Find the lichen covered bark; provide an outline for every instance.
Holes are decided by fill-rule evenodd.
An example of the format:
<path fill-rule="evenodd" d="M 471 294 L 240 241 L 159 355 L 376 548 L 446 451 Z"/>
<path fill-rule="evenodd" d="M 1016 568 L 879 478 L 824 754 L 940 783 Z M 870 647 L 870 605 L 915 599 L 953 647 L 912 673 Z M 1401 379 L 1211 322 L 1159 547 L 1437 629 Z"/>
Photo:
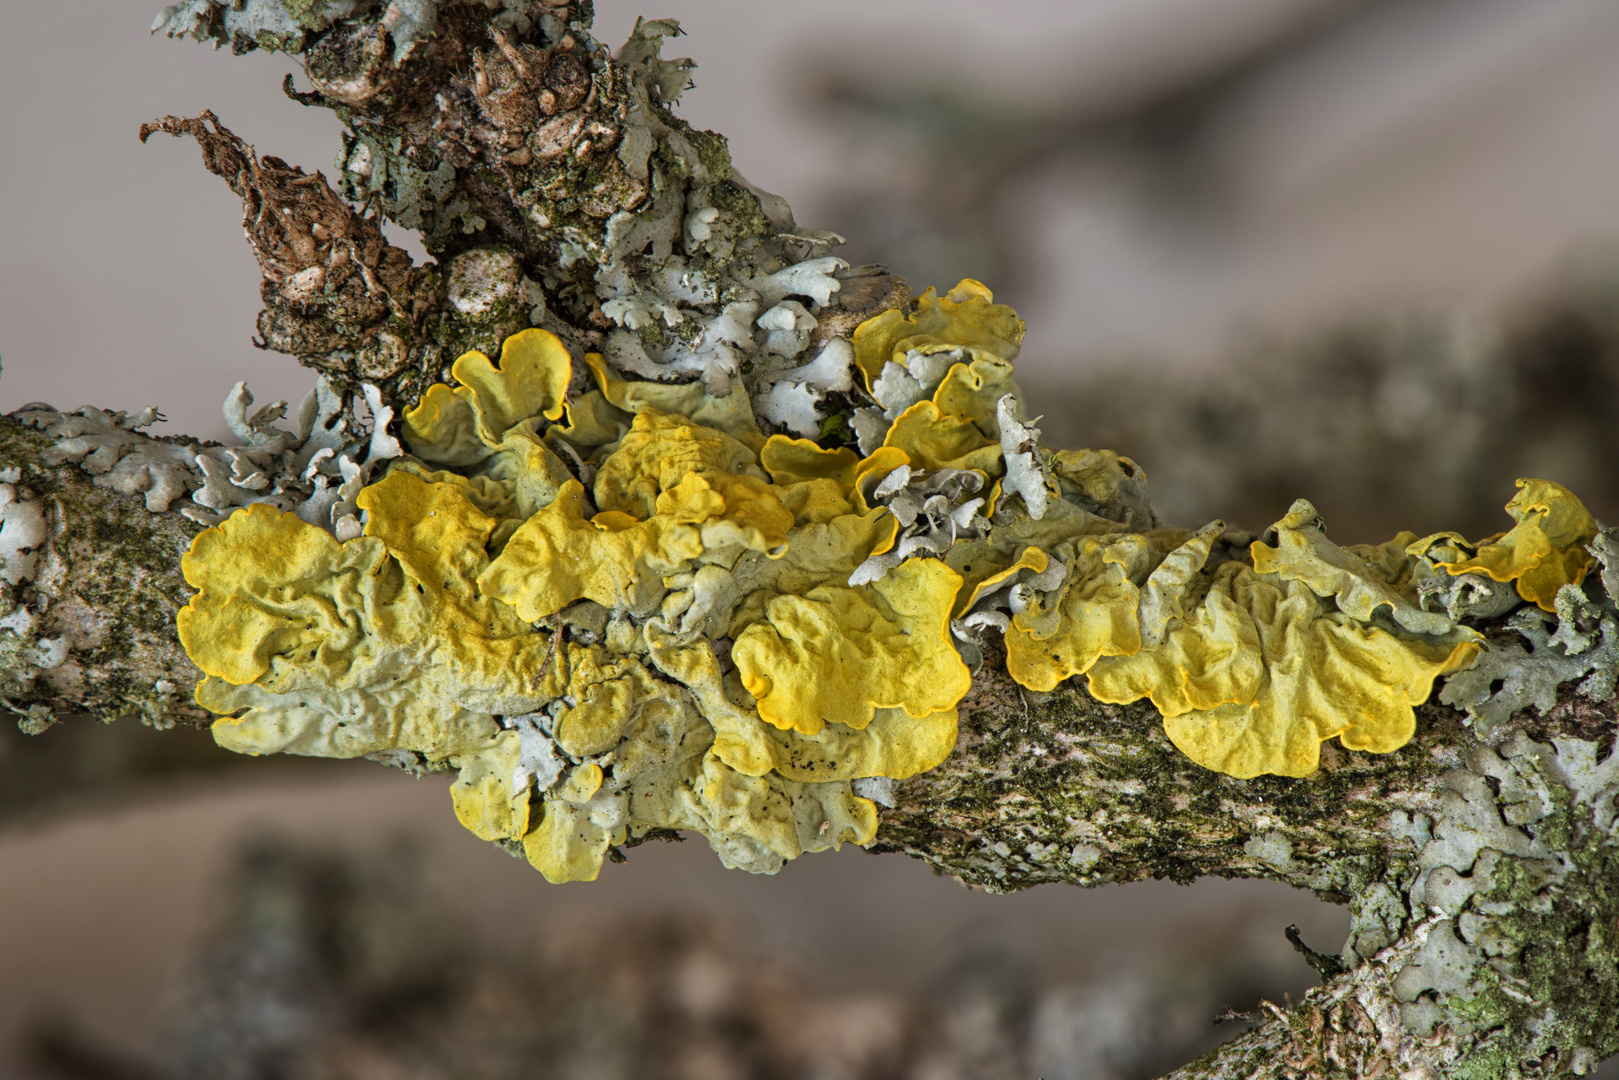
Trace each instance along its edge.
<path fill-rule="evenodd" d="M 1088 886 L 1165 876 L 1185 883 L 1202 876 L 1259 877 L 1287 882 L 1350 908 L 1353 928 L 1339 957 L 1319 958 L 1327 981 L 1293 1009 L 1261 1012 L 1261 1026 L 1174 1075 L 1190 1078 L 1391 1074 L 1475 1077 L 1581 1074 L 1619 1050 L 1619 961 L 1613 940 L 1619 920 L 1619 841 L 1615 828 L 1619 759 L 1610 758 L 1619 714 L 1613 701 L 1591 702 L 1567 689 L 1546 716 L 1523 713 L 1489 745 L 1476 738 L 1461 715 L 1438 704 L 1421 708 L 1417 739 L 1391 756 L 1335 752 L 1307 780 L 1226 778 L 1192 766 L 1169 743 L 1152 709 L 1100 704 L 1072 683 L 1037 699 L 1001 676 L 981 674 L 965 703 L 958 751 L 938 769 L 894 785 L 875 848 L 902 851 L 978 887 L 1000 892 L 1055 881 Z"/>
<path fill-rule="evenodd" d="M 78 465 L 45 463 L 50 440 L 7 417 L 0 417 L 0 468 L 16 471 L 15 489 L 20 501 L 37 503 L 44 523 L 43 545 L 33 551 L 33 572 L 17 583 L 4 583 L 6 628 L 0 630 L 5 704 L 31 727 L 41 728 L 68 714 L 87 714 L 106 721 L 131 714 L 159 726 L 206 723 L 207 714 L 191 700 L 190 689 L 201 675 L 177 641 L 174 619 L 188 595 L 178 564 L 179 556 L 201 527 L 177 513 L 150 513 L 142 500 L 97 486 Z"/>
<path fill-rule="evenodd" d="M 1076 679 L 1038 696 L 987 665 L 963 703 L 961 735 L 952 757 L 934 771 L 894 785 L 894 807 L 883 811 L 879 843 L 918 855 L 979 888 L 1004 892 L 1053 881 L 1092 885 L 1165 877 L 1184 883 L 1207 876 L 1278 878 L 1342 903 L 1358 886 L 1415 857 L 1412 843 L 1391 837 L 1386 824 L 1389 813 L 1430 814 L 1437 809 L 1436 781 L 1455 760 L 1460 725 L 1444 709 L 1425 709 L 1417 740 L 1392 756 L 1328 751 L 1321 769 L 1302 781 L 1271 776 L 1244 780 L 1211 772 L 1190 762 L 1164 736 L 1162 717 L 1146 703 L 1122 706 L 1097 702 Z"/>
<path fill-rule="evenodd" d="M 259 154 L 208 115 L 150 127 L 196 138 L 209 167 L 243 198 L 249 239 L 265 272 L 260 332 L 268 344 L 324 373 L 295 433 L 274 427 L 284 408 L 248 415 L 245 391 L 226 407 L 242 447 L 179 449 L 133 433 L 150 418 L 44 409 L 0 421 L 6 531 L 5 698 L 32 730 L 68 710 L 165 724 L 217 714 L 220 741 L 252 753 L 364 754 L 411 768 L 458 767 L 455 811 L 472 832 L 523 852 L 554 881 L 593 877 L 603 858 L 668 827 L 695 828 L 735 865 L 767 870 L 852 837 L 1004 892 L 1048 881 L 1090 886 L 1158 877 L 1265 876 L 1311 890 L 1352 912 L 1341 955 L 1312 956 L 1328 983 L 1185 1075 L 1536 1076 L 1583 1070 L 1619 1049 L 1619 758 L 1612 757 L 1619 536 L 1598 528 L 1571 493 L 1540 480 L 1509 506 L 1520 526 L 1497 543 L 1405 535 L 1377 548 L 1336 547 L 1307 501 L 1258 539 L 1216 521 L 1195 532 L 1159 527 L 1139 467 L 1109 450 L 1050 452 L 1018 402 L 1010 373 L 1023 325 L 972 281 L 911 301 L 908 287 L 881 267 L 850 267 L 829 253 L 841 238 L 797 227 L 783 202 L 736 178 L 722 139 L 688 127 L 672 112 L 690 63 L 662 59 L 672 23 L 644 23 L 615 57 L 590 39 L 588 4 L 177 4 L 158 23 L 170 31 L 300 54 L 313 92 L 348 127 L 337 184 Z M 414 266 L 385 242 L 376 213 L 418 231 L 436 263 Z M 1502 677 L 1465 679 L 1484 649 Z"/>

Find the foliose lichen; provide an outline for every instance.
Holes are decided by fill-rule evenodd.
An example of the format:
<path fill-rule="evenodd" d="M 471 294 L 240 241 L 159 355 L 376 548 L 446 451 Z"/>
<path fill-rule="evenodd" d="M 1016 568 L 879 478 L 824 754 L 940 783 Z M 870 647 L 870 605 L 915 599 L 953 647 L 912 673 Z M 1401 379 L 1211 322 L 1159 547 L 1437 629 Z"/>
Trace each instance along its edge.
<path fill-rule="evenodd" d="M 1531 648 L 1508 642 L 1497 643 L 1472 669 L 1449 677 L 1439 698 L 1442 703 L 1465 710 L 1481 736 L 1487 738 L 1518 711 L 1530 706 L 1543 716 L 1557 706 L 1559 686 L 1578 682 L 1576 692 L 1596 702 L 1611 698 L 1619 670 L 1619 623 L 1612 613 L 1591 602 L 1578 587 L 1565 584 L 1555 600 L 1555 618 L 1550 619 L 1536 606 L 1517 611 L 1504 625 L 1524 637 Z"/>
<path fill-rule="evenodd" d="M 41 552 L 49 538 L 48 521 L 42 501 L 18 490 L 19 470 L 15 467 L 0 469 L 0 704 L 19 715 L 19 722 L 26 732 L 37 733 L 53 723 L 53 713 L 41 704 L 18 709 L 11 700 L 22 696 L 42 673 L 60 665 L 66 657 L 67 645 L 62 639 L 38 636 L 38 615 L 19 599 L 20 587 L 37 576 Z"/>
<path fill-rule="evenodd" d="M 1551 613 L 1554 599 L 1563 586 L 1582 582 L 1595 559 L 1585 546 L 1597 537 L 1597 523 L 1581 502 L 1562 486 L 1546 480 L 1520 479 L 1516 482 L 1521 491 L 1504 507 L 1516 523 L 1512 530 L 1472 544 L 1455 532 L 1438 533 L 1419 541 L 1415 553 L 1426 556 L 1431 567 L 1450 575 L 1485 575 L 1499 583 L 1512 582 L 1521 598 Z"/>
<path fill-rule="evenodd" d="M 624 383 L 596 363 L 598 388 L 565 403 L 572 359 L 553 335 L 535 328 L 507 339 L 499 365 L 470 353 L 454 365 L 459 388 L 435 387 L 404 419 L 405 458 L 359 494 L 366 534 L 344 544 L 271 507 L 253 507 L 200 536 L 183 566 L 200 593 L 180 616 L 180 637 L 206 674 L 197 699 L 220 714 L 215 737 L 234 749 L 354 756 L 400 751 L 461 770 L 453 791 L 459 818 L 484 839 L 516 841 L 552 881 L 593 877 L 609 848 L 657 828 L 701 831 L 728 864 L 769 871 L 803 851 L 873 839 L 876 807 L 849 790 L 856 776 L 906 776 L 939 762 L 954 743 L 954 698 L 965 692 L 966 672 L 944 642 L 955 574 L 939 563 L 916 567 L 887 588 L 850 589 L 845 580 L 872 549 L 894 539 L 880 509 L 854 513 L 850 487 L 825 477 L 779 486 L 759 462 L 768 441 L 752 424 L 745 393 L 717 403 L 697 387 Z M 805 670 L 796 655 L 826 646 L 831 635 L 847 642 L 849 700 L 830 722 L 771 709 L 767 681 Z M 960 674 L 919 702 L 899 685 L 918 657 Z M 568 763 L 565 772 L 534 765 L 554 754 Z M 735 640 L 723 662 L 716 641 Z"/>
<path fill-rule="evenodd" d="M 1498 1076 L 1554 1071 L 1588 1072 L 1619 1043 L 1619 975 L 1609 954 L 1612 930 L 1593 914 L 1611 909 L 1616 864 L 1615 821 L 1619 814 L 1619 757 L 1593 742 L 1574 738 L 1534 741 L 1519 731 L 1497 749 L 1475 746 L 1464 766 L 1449 773 L 1439 811 L 1419 852 L 1411 885 L 1384 914 L 1392 925 L 1427 920 L 1436 923 L 1391 984 L 1406 1028 L 1421 1038 L 1444 1026 L 1458 1059 L 1449 1065 L 1455 1076 Z M 1388 930 L 1357 919 L 1347 948 L 1364 957 L 1388 941 Z M 1506 1061 L 1501 1057 L 1512 1037 L 1527 1039 Z"/>
<path fill-rule="evenodd" d="M 1472 668 L 1449 676 L 1438 700 L 1465 711 L 1481 737 L 1493 743 L 1511 716 L 1530 707 L 1543 716 L 1557 704 L 1559 686 L 1577 682 L 1576 692 L 1593 701 L 1611 696 L 1619 673 L 1619 622 L 1614 605 L 1613 530 L 1601 531 L 1585 507 L 1568 490 L 1548 481 L 1518 480 L 1520 492 L 1505 508 L 1518 524 L 1510 531 L 1474 544 L 1448 531 L 1409 544 L 1418 595 L 1424 609 L 1441 608 L 1453 617 L 1489 624 L 1503 617 L 1488 648 Z"/>
<path fill-rule="evenodd" d="M 1406 533 L 1381 546 L 1337 547 L 1305 500 L 1258 540 L 1214 522 L 1195 532 L 1156 525 L 1138 466 L 1106 451 L 1050 452 L 1024 417 L 1011 376 L 1023 324 L 975 281 L 860 324 L 843 352 L 878 402 L 859 418 L 861 450 L 765 432 L 742 371 L 712 368 L 690 383 L 643 380 L 607 355 L 588 354 L 584 383 L 565 344 L 539 327 L 507 337 L 498 363 L 471 351 L 402 418 L 402 453 L 354 496 L 364 535 L 337 537 L 274 505 L 246 506 L 197 538 L 183 565 L 198 594 L 179 617 L 181 640 L 207 677 L 197 690 L 222 744 L 243 751 L 376 757 L 420 768 L 454 768 L 457 816 L 480 837 L 519 845 L 550 880 L 591 879 L 610 850 L 662 829 L 698 830 L 728 864 L 768 872 L 804 851 L 874 839 L 876 824 L 881 783 L 933 768 L 948 755 L 985 634 L 1000 633 L 1010 675 L 1036 693 L 1081 674 L 1100 701 L 1153 700 L 1175 745 L 1202 765 L 1238 776 L 1310 774 L 1324 739 L 1380 754 L 1406 744 L 1435 679 L 1472 664 L 1487 644 L 1481 633 L 1422 605 L 1430 549 Z M 1562 647 L 1589 648 L 1591 628 L 1576 620 Z M 1571 565 L 1574 557 L 1554 546 L 1535 565 Z"/>

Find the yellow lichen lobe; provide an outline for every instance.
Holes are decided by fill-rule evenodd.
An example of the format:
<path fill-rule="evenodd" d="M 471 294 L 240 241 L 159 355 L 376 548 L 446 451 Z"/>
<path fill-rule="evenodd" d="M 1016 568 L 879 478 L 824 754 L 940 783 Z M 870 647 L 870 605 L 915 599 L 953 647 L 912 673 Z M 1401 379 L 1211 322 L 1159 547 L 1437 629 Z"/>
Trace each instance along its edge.
<path fill-rule="evenodd" d="M 551 615 L 579 599 L 589 599 L 606 607 L 638 611 L 649 610 L 662 594 L 661 577 L 677 572 L 702 552 L 701 536 L 692 521 L 707 518 L 722 501 L 714 492 L 703 492 L 680 508 L 683 512 L 657 515 L 643 522 L 619 511 L 589 516 L 582 485 L 572 480 L 564 485 L 557 499 L 518 528 L 501 553 L 480 576 L 478 586 L 483 593 L 512 606 L 521 618 L 534 621 Z"/>
<path fill-rule="evenodd" d="M 931 287 L 915 301 L 911 314 L 891 309 L 857 326 L 852 337 L 856 364 L 866 377 L 868 389 L 889 361 L 903 365 L 909 351 L 936 352 L 965 348 L 973 355 L 1009 361 L 1017 355 L 1026 327 L 1009 306 L 994 304 L 991 290 L 973 279 L 963 279 L 942 298 Z"/>
<path fill-rule="evenodd" d="M 1429 554 L 1438 557 L 1437 566 L 1449 574 L 1482 573 L 1499 582 L 1513 581 L 1521 598 L 1553 612 L 1555 595 L 1564 585 L 1581 583 L 1594 561 L 1586 546 L 1598 533 L 1597 523 L 1581 501 L 1564 487 L 1548 480 L 1520 478 L 1515 483 L 1520 490 L 1505 507 L 1516 523 L 1513 530 L 1471 545 L 1454 533 L 1441 533 L 1413 542 L 1409 549 L 1413 555 Z"/>
<path fill-rule="evenodd" d="M 606 826 L 592 819 L 591 807 L 559 798 L 545 800 L 539 822 L 522 840 L 525 854 L 531 864 L 552 884 L 576 881 L 594 881 L 598 876 L 608 848 L 615 843 L 622 843 L 628 834 L 623 827 Z"/>
<path fill-rule="evenodd" d="M 688 475 L 752 475 L 766 479 L 755 463 L 757 458 L 748 447 L 720 431 L 692 423 L 688 418 L 648 407 L 636 415 L 630 432 L 623 438 L 614 452 L 603 461 L 596 477 L 593 494 L 600 511 L 621 511 L 643 520 L 655 514 L 658 495 L 679 485 Z"/>
<path fill-rule="evenodd" d="M 453 809 L 461 824 L 479 838 L 490 841 L 521 837 L 529 830 L 529 799 L 527 790 L 513 791 L 510 779 L 518 765 L 520 749 L 518 733 L 511 731 L 501 731 L 490 740 L 490 745 L 465 755 L 466 762 L 451 789 Z"/>
<path fill-rule="evenodd" d="M 1275 535 L 1275 548 L 1259 540 L 1249 547 L 1254 567 L 1259 574 L 1274 574 L 1283 581 L 1302 581 L 1319 597 L 1333 599 L 1338 610 L 1364 623 L 1382 612 L 1403 628 L 1416 633 L 1443 635 L 1450 632 L 1454 625 L 1441 613 L 1423 611 L 1414 600 L 1398 591 L 1392 583 L 1410 584 L 1412 558 L 1400 558 L 1398 542 L 1366 551 L 1372 562 L 1329 541 L 1319 515 L 1308 500 L 1296 500 L 1288 514 L 1269 531 Z"/>
<path fill-rule="evenodd" d="M 447 465 L 464 466 L 481 461 L 514 425 L 533 416 L 555 421 L 562 416 L 565 395 L 571 376 L 571 359 L 565 347 L 551 332 L 533 327 L 508 337 L 502 346 L 498 368 L 481 352 L 471 351 L 460 356 L 451 367 L 451 374 L 461 385 L 453 389 L 443 384 L 433 384 L 414 408 L 406 412 L 403 432 L 407 445 L 421 457 Z"/>
<path fill-rule="evenodd" d="M 827 451 L 808 439 L 797 439 L 782 435 L 772 435 L 760 450 L 760 461 L 776 485 L 783 488 L 818 479 L 831 480 L 846 490 L 853 488 L 856 468 L 863 461 L 854 450 L 846 447 Z"/>
<path fill-rule="evenodd" d="M 1212 526 L 1189 539 L 1159 567 L 1177 566 L 1172 574 L 1153 573 L 1148 588 L 1156 597 L 1146 645 L 1134 654 L 1099 659 L 1086 675 L 1091 693 L 1100 700 L 1121 704 L 1148 697 L 1163 715 L 1169 739 L 1197 764 L 1243 778 L 1266 774 L 1304 776 L 1318 768 L 1320 743 L 1336 736 L 1348 749 L 1387 754 L 1406 744 L 1414 733 L 1414 706 L 1427 698 L 1437 677 L 1471 663 L 1479 651 L 1479 636 L 1415 605 L 1363 559 L 1327 542 L 1313 507 L 1301 500 L 1273 529 L 1277 545 L 1253 544 L 1254 567 L 1228 560 L 1202 575 L 1216 533 Z"/>
<path fill-rule="evenodd" d="M 1127 534 L 1113 537 L 1082 537 L 1058 549 L 1069 569 L 1058 591 L 1043 599 L 1036 597 L 1027 610 L 1014 614 L 1005 636 L 1008 672 L 1023 685 L 1040 692 L 1048 692 L 1065 679 L 1089 671 L 1100 657 L 1134 654 L 1141 646 L 1138 622 L 1139 590 L 1132 576 L 1143 576 L 1149 546 L 1144 537 Z"/>
<path fill-rule="evenodd" d="M 362 605 L 374 562 L 382 552 L 379 543 L 346 549 L 325 531 L 305 523 L 294 514 L 263 504 L 247 507 L 197 536 L 180 562 L 187 583 L 198 592 L 176 617 L 180 642 L 201 671 L 234 684 L 251 683 L 269 670 L 272 656 L 307 654 L 311 660 L 325 651 L 358 645 L 359 637 L 346 617 L 347 608 Z"/>
<path fill-rule="evenodd" d="M 743 630 L 731 652 L 745 687 L 758 701 L 759 716 L 775 726 L 815 736 L 828 722 L 864 730 L 879 708 L 901 708 L 918 719 L 951 708 L 970 689 L 971 675 L 949 641 L 948 617 L 962 578 L 944 564 L 931 559 L 907 561 L 876 583 L 857 588 L 822 585 L 802 595 L 777 595 L 764 603 L 764 618 Z"/>
<path fill-rule="evenodd" d="M 928 470 L 947 469 L 973 469 L 992 477 L 1000 475 L 1005 471 L 999 442 L 989 439 L 971 417 L 948 413 L 932 400 L 917 402 L 898 417 L 886 436 L 884 447 L 898 449 L 917 467 Z"/>

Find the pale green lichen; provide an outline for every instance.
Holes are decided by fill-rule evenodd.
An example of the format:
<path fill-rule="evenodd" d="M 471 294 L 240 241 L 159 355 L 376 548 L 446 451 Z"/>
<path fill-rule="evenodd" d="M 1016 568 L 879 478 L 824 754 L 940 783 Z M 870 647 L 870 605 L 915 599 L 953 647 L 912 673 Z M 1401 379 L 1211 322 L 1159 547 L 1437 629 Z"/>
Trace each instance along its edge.
<path fill-rule="evenodd" d="M 435 251 L 456 234 L 476 231 L 473 218 L 479 223 L 469 199 L 454 192 L 457 170 L 450 161 L 440 161 L 431 169 L 422 168 L 399 152 L 401 143 L 362 132 L 344 132 L 343 147 L 337 158 L 338 187 L 343 196 L 359 204 L 373 198 L 379 200 L 385 214 L 401 227 L 419 232 L 428 248 Z"/>
<path fill-rule="evenodd" d="M 1619 984 L 1605 926 L 1591 921 L 1592 913 L 1611 909 L 1616 867 L 1615 797 L 1619 792 L 1619 758 L 1589 741 L 1565 737 L 1539 743 L 1519 732 L 1496 751 L 1480 746 L 1447 775 L 1439 815 L 1417 856 L 1415 876 L 1402 897 L 1385 888 L 1377 910 L 1357 915 L 1348 946 L 1357 956 L 1370 956 L 1388 934 L 1377 922 L 1398 926 L 1426 919 L 1432 926 L 1415 954 L 1395 974 L 1392 985 L 1406 1028 L 1424 1038 L 1443 1025 L 1459 1059 L 1452 1068 L 1456 1076 L 1506 1075 L 1502 1051 L 1515 1042 L 1512 1062 L 1557 1059 L 1585 1072 L 1619 1035 Z M 1584 979 L 1567 979 L 1569 969 L 1587 973 Z"/>
<path fill-rule="evenodd" d="M 40 499 L 26 497 L 18 490 L 19 470 L 13 467 L 0 471 L 0 704 L 19 715 L 19 724 L 26 733 L 38 733 L 54 723 L 54 714 L 46 705 L 34 704 L 22 709 L 12 705 L 10 699 L 24 696 L 42 674 L 62 664 L 67 655 L 67 643 L 63 639 L 38 636 L 38 615 L 17 597 L 20 589 L 39 575 L 41 558 L 51 535 L 45 506 Z"/>
<path fill-rule="evenodd" d="M 1602 567 L 1599 578 L 1611 608 L 1619 601 L 1619 528 L 1609 528 L 1599 533 L 1589 546 L 1588 550 Z"/>
<path fill-rule="evenodd" d="M 168 37 L 187 36 L 199 41 L 212 41 L 217 45 L 230 45 L 237 52 L 258 48 L 290 52 L 301 51 L 309 32 L 324 30 L 336 19 L 353 16 L 375 6 L 376 0 L 245 0 L 186 0 L 163 8 L 151 26 L 151 33 L 165 33 Z"/>
<path fill-rule="evenodd" d="M 1557 704 L 1559 687 L 1576 682 L 1579 695 L 1598 701 L 1611 696 L 1619 670 L 1619 625 L 1614 610 L 1613 530 L 1599 533 L 1595 521 L 1578 499 L 1561 486 L 1546 481 L 1518 480 L 1520 492 L 1506 508 L 1518 524 L 1510 532 L 1473 544 L 1454 533 L 1440 533 L 1408 544 L 1407 552 L 1415 557 L 1414 578 L 1424 607 L 1441 607 L 1457 618 L 1492 619 L 1511 612 L 1526 600 L 1531 606 L 1514 612 L 1504 625 L 1527 641 L 1529 648 L 1508 640 L 1495 642 L 1471 669 L 1449 676 L 1439 698 L 1442 703 L 1465 710 L 1479 733 L 1487 738 L 1517 712 L 1531 706 L 1543 716 Z M 1594 566 L 1601 570 L 1585 588 L 1581 586 Z"/>

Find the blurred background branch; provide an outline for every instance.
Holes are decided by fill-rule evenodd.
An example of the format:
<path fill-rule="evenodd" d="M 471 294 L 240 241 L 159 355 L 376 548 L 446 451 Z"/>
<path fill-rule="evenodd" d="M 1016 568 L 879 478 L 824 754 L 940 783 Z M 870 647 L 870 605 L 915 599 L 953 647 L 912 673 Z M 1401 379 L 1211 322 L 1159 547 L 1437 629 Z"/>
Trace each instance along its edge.
<path fill-rule="evenodd" d="M 435 892 L 416 847 L 397 841 L 372 851 L 340 850 L 286 838 L 263 838 L 242 848 L 224 882 L 214 928 L 189 958 L 154 1039 L 136 1047 L 110 1040 L 70 1011 L 34 1018 L 20 1033 L 23 1061 L 39 1080 L 257 1080 L 264 1077 L 452 1078 L 459 1080 L 540 1075 L 624 1080 L 800 1077 L 845 1080 L 1047 1077 L 1051 1080 L 1113 1080 L 1158 1074 L 1246 1026 L 1240 1019 L 1218 1033 L 1209 1020 L 1223 1009 L 1252 1010 L 1260 994 L 1305 988 L 1304 967 L 1279 936 L 1232 912 L 1194 920 L 1154 958 L 1134 966 L 1102 965 L 1081 981 L 1042 981 L 1016 949 L 997 942 L 944 942 L 924 980 L 881 989 L 841 987 L 760 946 L 754 927 L 711 907 L 593 919 L 570 934 L 499 943 L 477 938 Z"/>

